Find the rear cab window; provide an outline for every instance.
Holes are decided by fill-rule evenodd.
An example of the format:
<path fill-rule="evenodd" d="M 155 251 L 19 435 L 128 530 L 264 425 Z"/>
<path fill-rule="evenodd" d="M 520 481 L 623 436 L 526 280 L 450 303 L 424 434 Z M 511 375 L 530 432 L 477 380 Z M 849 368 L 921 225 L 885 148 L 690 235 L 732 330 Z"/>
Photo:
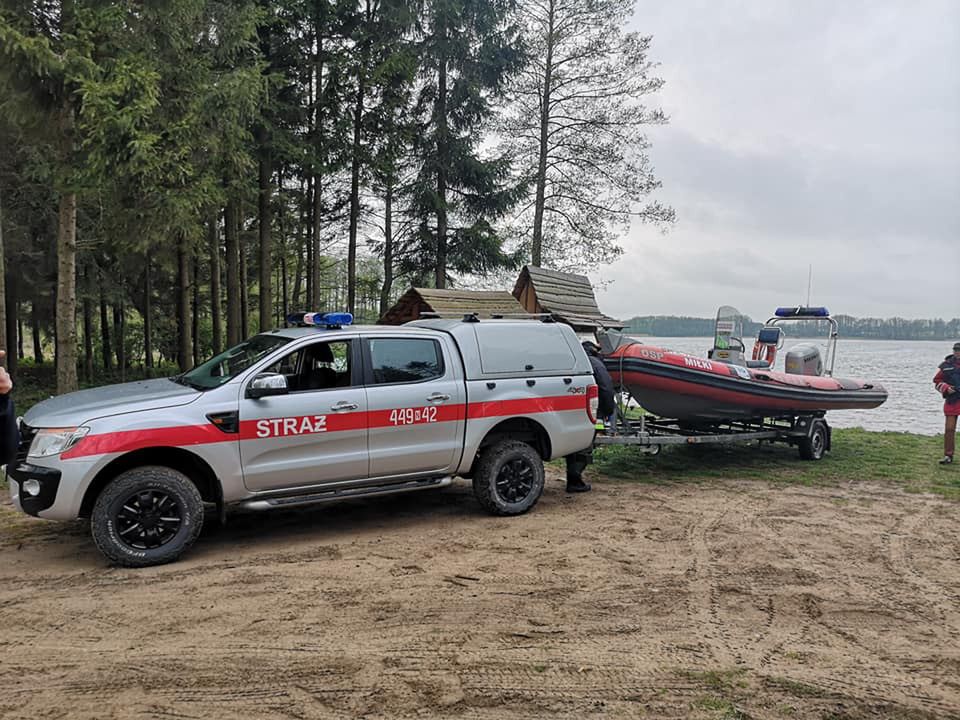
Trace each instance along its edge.
<path fill-rule="evenodd" d="M 535 373 L 570 373 L 576 366 L 576 359 L 568 343 L 557 325 L 531 322 L 520 325 L 509 325 L 476 323 L 475 331 L 479 348 L 481 370 L 486 375 Z"/>

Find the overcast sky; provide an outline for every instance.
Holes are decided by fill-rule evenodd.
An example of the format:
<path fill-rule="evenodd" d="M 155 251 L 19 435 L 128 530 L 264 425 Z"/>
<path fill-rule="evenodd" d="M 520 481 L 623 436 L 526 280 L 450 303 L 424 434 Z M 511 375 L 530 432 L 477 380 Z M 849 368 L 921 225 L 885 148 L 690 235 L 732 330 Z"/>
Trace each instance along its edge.
<path fill-rule="evenodd" d="M 767 317 L 777 304 L 796 304 L 806 300 L 808 265 L 813 264 L 812 303 L 827 305 L 832 312 L 861 316 L 960 317 L 960 0 L 638 0 L 631 28 L 654 36 L 652 54 L 666 83 L 658 98 L 671 123 L 650 131 L 652 160 L 663 186 L 656 196 L 676 209 L 678 221 L 666 234 L 637 223 L 621 241 L 626 253 L 618 262 L 591 274 L 592 280 L 609 282 L 597 294 L 602 310 L 619 318 L 651 314 L 713 315 L 720 304 L 731 304 L 755 318 Z"/>

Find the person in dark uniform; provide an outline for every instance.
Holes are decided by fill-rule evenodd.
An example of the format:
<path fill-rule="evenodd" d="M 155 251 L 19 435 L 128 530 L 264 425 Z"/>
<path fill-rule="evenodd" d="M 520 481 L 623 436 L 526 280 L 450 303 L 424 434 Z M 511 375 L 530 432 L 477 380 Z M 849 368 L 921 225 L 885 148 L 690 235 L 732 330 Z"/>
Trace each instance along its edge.
<path fill-rule="evenodd" d="M 947 356 L 939 366 L 933 381 L 937 390 L 944 399 L 945 430 L 944 439 L 944 456 L 939 462 L 944 465 L 953 464 L 957 420 L 960 415 L 960 342 L 953 344 L 953 353 Z"/>
<path fill-rule="evenodd" d="M 598 421 L 606 421 L 615 412 L 615 400 L 613 380 L 606 368 L 600 354 L 600 348 L 595 343 L 585 340 L 582 344 L 591 364 L 593 374 L 598 387 Z M 586 450 L 566 457 L 567 475 L 566 492 L 571 493 L 587 492 L 591 490 L 591 485 L 583 481 L 582 476 L 583 471 L 592 459 L 591 450 Z"/>
<path fill-rule="evenodd" d="M 2 434 L 0 438 L 0 465 L 4 465 L 10 462 L 15 458 L 19 437 L 13 400 L 10 396 L 13 386 L 12 380 L 4 367 L 0 367 L 0 430 Z M 5 352 L 0 349 L 0 361 L 5 357 Z"/>

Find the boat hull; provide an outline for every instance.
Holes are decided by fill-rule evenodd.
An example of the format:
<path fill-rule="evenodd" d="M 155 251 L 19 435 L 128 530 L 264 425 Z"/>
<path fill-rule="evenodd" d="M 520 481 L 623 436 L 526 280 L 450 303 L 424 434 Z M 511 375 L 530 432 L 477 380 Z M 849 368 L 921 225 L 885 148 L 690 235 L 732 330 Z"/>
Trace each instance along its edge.
<path fill-rule="evenodd" d="M 871 381 L 800 375 L 746 368 L 704 359 L 652 346 L 632 344 L 619 348 L 604 360 L 615 382 L 628 389 L 641 406 L 655 415 L 683 420 L 711 422 L 762 417 L 788 417 L 844 409 L 873 409 L 886 401 L 887 393 L 883 387 Z"/>

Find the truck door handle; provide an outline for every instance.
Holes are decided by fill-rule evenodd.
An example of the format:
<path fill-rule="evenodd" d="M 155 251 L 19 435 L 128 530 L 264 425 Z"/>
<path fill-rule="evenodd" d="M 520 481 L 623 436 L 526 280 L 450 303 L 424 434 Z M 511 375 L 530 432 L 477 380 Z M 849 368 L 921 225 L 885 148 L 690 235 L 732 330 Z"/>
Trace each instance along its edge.
<path fill-rule="evenodd" d="M 450 395 L 441 393 L 433 393 L 432 395 L 428 396 L 427 401 L 430 402 L 439 402 L 446 401 L 450 399 Z"/>
<path fill-rule="evenodd" d="M 332 406 L 331 410 L 335 412 L 342 411 L 350 410 L 354 410 L 358 409 L 359 405 L 357 403 L 353 403 L 345 401 L 341 401 Z"/>

